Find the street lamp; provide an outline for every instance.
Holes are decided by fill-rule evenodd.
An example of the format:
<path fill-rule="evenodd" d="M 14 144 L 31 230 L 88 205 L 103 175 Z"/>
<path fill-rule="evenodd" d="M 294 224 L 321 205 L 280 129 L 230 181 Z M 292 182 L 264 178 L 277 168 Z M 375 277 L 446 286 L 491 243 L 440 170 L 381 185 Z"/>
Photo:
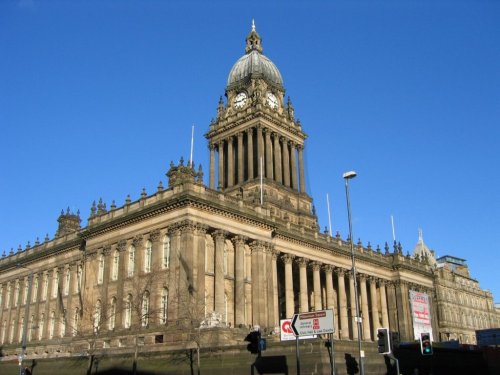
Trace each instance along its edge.
<path fill-rule="evenodd" d="M 343 174 L 343 177 L 345 181 L 346 196 L 348 216 L 349 230 L 350 246 L 351 252 L 352 268 L 354 283 L 354 288 L 356 311 L 356 315 L 355 319 L 357 323 L 357 332 L 359 357 L 360 371 L 360 375 L 364 375 L 364 354 L 362 350 L 361 338 L 362 330 L 361 323 L 362 325 L 362 320 L 360 315 L 359 300 L 357 281 L 356 273 L 355 258 L 352 229 L 351 209 L 350 205 L 349 184 L 349 180 L 357 176 L 356 172 L 352 171 L 348 171 Z"/>
<path fill-rule="evenodd" d="M 33 278 L 33 271 L 29 268 L 18 263 L 16 267 L 20 268 L 24 268 L 29 270 L 28 281 L 28 289 L 26 299 L 25 307 L 25 311 L 23 325 L 22 340 L 22 344 L 21 353 L 19 359 L 19 374 L 22 375 L 23 371 L 23 362 L 25 354 L 27 343 L 27 332 L 29 316 L 29 309 L 31 301 L 31 294 Z"/>

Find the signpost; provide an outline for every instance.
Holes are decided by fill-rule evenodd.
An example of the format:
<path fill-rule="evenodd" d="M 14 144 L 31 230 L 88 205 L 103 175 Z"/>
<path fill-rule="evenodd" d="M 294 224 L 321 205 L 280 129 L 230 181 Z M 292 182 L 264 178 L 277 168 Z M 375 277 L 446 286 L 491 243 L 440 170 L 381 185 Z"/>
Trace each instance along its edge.
<path fill-rule="evenodd" d="M 335 331 L 334 326 L 334 320 L 333 309 L 322 310 L 311 312 L 296 314 L 293 315 L 290 327 L 296 338 L 297 373 L 299 375 L 300 375 L 300 361 L 298 340 L 305 336 L 326 334 L 330 334 L 330 341 L 333 345 L 332 335 Z M 330 353 L 331 359 L 331 373 L 333 374 L 334 369 L 333 354 L 333 347 Z"/>
<path fill-rule="evenodd" d="M 312 312 L 298 314 L 294 314 L 292 321 L 291 327 L 295 335 L 295 336 L 314 335 L 334 333 L 335 332 L 334 325 L 333 310 L 323 310 Z"/>

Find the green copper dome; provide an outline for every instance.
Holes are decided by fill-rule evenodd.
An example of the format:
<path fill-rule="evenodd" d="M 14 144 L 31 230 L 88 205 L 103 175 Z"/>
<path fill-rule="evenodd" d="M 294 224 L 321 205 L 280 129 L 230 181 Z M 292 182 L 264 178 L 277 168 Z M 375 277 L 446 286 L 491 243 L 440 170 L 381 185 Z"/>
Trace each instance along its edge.
<path fill-rule="evenodd" d="M 252 29 L 246 39 L 246 54 L 239 59 L 232 68 L 229 74 L 227 82 L 227 88 L 231 88 L 238 85 L 240 82 L 244 82 L 252 78 L 259 78 L 263 79 L 269 84 L 273 86 L 277 86 L 282 89 L 283 87 L 283 81 L 279 70 L 271 60 L 262 54 L 261 38 L 255 29 L 255 23 L 252 24 Z"/>

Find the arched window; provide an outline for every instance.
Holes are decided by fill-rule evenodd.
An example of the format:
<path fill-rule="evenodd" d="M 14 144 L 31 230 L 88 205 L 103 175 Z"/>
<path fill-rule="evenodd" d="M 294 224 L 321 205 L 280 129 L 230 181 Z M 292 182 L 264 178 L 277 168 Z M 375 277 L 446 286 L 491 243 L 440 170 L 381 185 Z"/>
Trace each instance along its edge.
<path fill-rule="evenodd" d="M 97 300 L 94 313 L 93 320 L 93 325 L 94 333 L 98 333 L 100 327 L 102 315 L 102 304 L 100 300 Z"/>
<path fill-rule="evenodd" d="M 111 300 L 109 312 L 109 317 L 108 326 L 109 330 L 114 330 L 115 326 L 116 316 L 116 299 L 114 296 Z"/>
<path fill-rule="evenodd" d="M 130 328 L 131 326 L 132 306 L 132 296 L 129 294 L 127 297 L 125 304 L 124 324 L 124 328 Z"/>
<path fill-rule="evenodd" d="M 15 319 L 13 319 L 11 323 L 10 332 L 10 338 L 9 340 L 12 344 L 14 339 L 15 323 Z"/>
<path fill-rule="evenodd" d="M 23 316 L 20 320 L 18 330 L 18 342 L 22 342 L 22 338 L 23 332 L 24 321 L 25 317 Z"/>
<path fill-rule="evenodd" d="M 1 342 L 3 345 L 5 342 L 5 335 L 7 327 L 7 323 L 5 319 L 2 324 Z"/>
<path fill-rule="evenodd" d="M 55 318 L 55 313 L 53 310 L 50 315 L 49 328 L 49 339 L 52 339 L 54 336 L 55 322 L 56 316 Z"/>
<path fill-rule="evenodd" d="M 6 303 L 5 301 L 6 307 L 6 308 L 10 308 L 11 294 L 11 286 L 10 281 L 7 285 L 6 298 Z"/>
<path fill-rule="evenodd" d="M 32 302 L 36 302 L 38 293 L 39 283 L 39 277 L 37 276 L 35 276 L 33 280 L 33 289 L 31 297 Z"/>
<path fill-rule="evenodd" d="M 98 278 L 97 282 L 99 285 L 103 283 L 104 275 L 104 255 L 101 254 L 99 257 L 98 264 Z"/>
<path fill-rule="evenodd" d="M 75 308 L 75 309 L 73 317 L 73 336 L 76 336 L 78 332 L 79 326 L 78 328 L 80 317 L 80 312 L 78 308 Z"/>
<path fill-rule="evenodd" d="M 24 282 L 24 286 L 23 303 L 21 304 L 25 305 L 28 301 L 27 301 L 29 285 L 28 278 L 26 278 Z"/>
<path fill-rule="evenodd" d="M 29 323 L 29 325 L 27 335 L 27 340 L 30 341 L 32 340 L 32 336 L 34 328 L 35 316 L 33 315 L 32 314 Z"/>
<path fill-rule="evenodd" d="M 14 298 L 14 307 L 17 307 L 19 300 L 20 285 L 19 280 L 17 280 L 15 285 Z"/>
<path fill-rule="evenodd" d="M 42 313 L 40 318 L 39 325 L 38 339 L 41 340 L 43 336 L 45 326 L 45 315 Z"/>
<path fill-rule="evenodd" d="M 70 281 L 71 277 L 70 270 L 68 267 L 65 271 L 64 284 L 63 293 L 66 297 L 69 293 Z"/>
<path fill-rule="evenodd" d="M 130 246 L 129 248 L 128 255 L 128 260 L 127 275 L 128 277 L 132 277 L 134 275 L 135 263 L 135 248 L 134 246 Z"/>
<path fill-rule="evenodd" d="M 146 327 L 148 325 L 149 321 L 149 298 L 150 296 L 148 291 L 145 291 L 143 295 L 142 301 L 141 316 L 141 323 L 142 327 Z"/>
<path fill-rule="evenodd" d="M 115 281 L 118 279 L 119 261 L 119 251 L 117 250 L 115 250 L 113 254 L 113 261 L 111 277 L 112 280 Z"/>
<path fill-rule="evenodd" d="M 52 292 L 52 298 L 56 298 L 57 297 L 59 280 L 59 274 L 56 269 L 55 271 L 54 269 L 53 275 Z"/>
<path fill-rule="evenodd" d="M 60 337 L 64 337 L 66 333 L 66 310 L 64 310 L 61 315 L 60 321 L 60 325 L 59 330 Z"/>
<path fill-rule="evenodd" d="M 147 241 L 146 246 L 146 248 L 144 254 L 144 272 L 147 273 L 151 272 L 152 254 L 152 245 L 151 241 Z"/>
<path fill-rule="evenodd" d="M 47 299 L 48 287 L 49 281 L 48 277 L 48 273 L 45 273 L 43 277 L 42 293 L 41 300 L 44 301 Z"/>
<path fill-rule="evenodd" d="M 167 235 L 165 235 L 163 239 L 163 262 L 162 267 L 165 268 L 169 268 L 170 256 L 170 237 Z"/>
<path fill-rule="evenodd" d="M 82 265 L 78 265 L 77 268 L 77 282 L 75 285 L 75 292 L 79 292 L 81 289 L 83 276 L 83 272 Z"/>
<path fill-rule="evenodd" d="M 223 271 L 224 275 L 227 275 L 228 271 L 228 255 L 227 246 L 224 246 L 223 255 Z"/>
<path fill-rule="evenodd" d="M 167 288 L 163 288 L 162 292 L 161 301 L 161 315 L 160 319 L 162 325 L 167 323 L 168 315 L 168 290 Z"/>

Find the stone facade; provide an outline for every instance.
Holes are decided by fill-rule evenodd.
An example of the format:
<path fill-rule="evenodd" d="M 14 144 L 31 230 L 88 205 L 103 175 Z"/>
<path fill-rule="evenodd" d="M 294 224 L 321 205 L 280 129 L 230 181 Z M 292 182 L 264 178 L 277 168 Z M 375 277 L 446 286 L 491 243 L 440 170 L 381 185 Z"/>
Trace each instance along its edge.
<path fill-rule="evenodd" d="M 79 214 L 62 212 L 56 237 L 3 257 L 0 261 L 0 341 L 6 353 L 18 351 L 26 318 L 28 352 L 83 351 L 95 346 L 125 348 L 138 340 L 145 345 L 163 342 L 163 334 L 173 327 L 217 327 L 227 331 L 259 325 L 266 333 L 277 332 L 280 319 L 289 318 L 295 313 L 333 308 L 335 312 L 335 339 L 356 340 L 358 336 L 355 312 L 355 284 L 358 288 L 362 321 L 362 340 L 375 341 L 378 327 L 387 327 L 400 333 L 401 341 L 413 341 L 414 334 L 409 291 L 419 291 L 428 294 L 435 340 L 454 338 L 474 342 L 473 329 L 498 326 L 498 314 L 493 306 L 491 294 L 480 290 L 474 279 L 437 267 L 425 256 L 405 256 L 396 243 L 392 252 L 387 244 L 383 250 L 359 242 L 353 246 L 357 261 L 355 282 L 351 267 L 350 240 L 320 232 L 311 199 L 306 192 L 304 158 L 306 136 L 289 99 L 285 102 L 281 77 L 270 60 L 263 55 L 260 37 L 254 27 L 247 38 L 246 59 L 239 59 L 232 70 L 226 91 L 227 102 L 221 99 L 206 136 L 210 154 L 208 186 L 203 184 L 203 171 L 181 161 L 170 166 L 166 188 L 161 183 L 154 195 L 143 192 L 137 202 L 127 198 L 123 206 L 110 205 L 109 210 L 102 201 L 92 206 L 87 225 L 81 229 Z M 456 304 L 466 309 L 456 318 Z"/>

